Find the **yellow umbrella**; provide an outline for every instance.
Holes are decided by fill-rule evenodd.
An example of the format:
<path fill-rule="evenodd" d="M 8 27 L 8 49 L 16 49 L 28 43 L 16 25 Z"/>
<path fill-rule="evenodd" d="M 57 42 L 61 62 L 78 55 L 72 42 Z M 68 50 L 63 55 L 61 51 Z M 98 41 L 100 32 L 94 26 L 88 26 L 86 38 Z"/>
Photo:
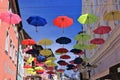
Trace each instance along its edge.
<path fill-rule="evenodd" d="M 27 63 L 32 63 L 32 62 L 34 59 L 35 58 L 31 57 L 27 60 Z"/>
<path fill-rule="evenodd" d="M 32 74 L 35 75 L 36 73 L 33 68 L 28 68 L 27 71 L 28 74 Z"/>
<path fill-rule="evenodd" d="M 54 57 L 48 57 L 47 60 L 50 60 L 55 61 L 57 59 Z"/>
<path fill-rule="evenodd" d="M 53 41 L 45 38 L 41 40 L 37 43 L 44 46 L 51 45 L 52 45 Z"/>
<path fill-rule="evenodd" d="M 52 67 L 57 66 L 55 63 L 54 64 L 52 60 L 48 60 L 44 63 L 49 67 Z"/>
<path fill-rule="evenodd" d="M 47 49 L 42 49 L 44 50 L 40 50 L 40 54 L 44 56 L 50 56 L 52 53 L 52 51 Z"/>
<path fill-rule="evenodd" d="M 105 14 L 103 18 L 104 20 L 109 21 L 119 20 L 120 18 L 120 11 L 116 10 L 112 10 L 114 11 L 111 11 Z"/>
<path fill-rule="evenodd" d="M 43 70 L 43 68 L 39 66 L 40 67 L 35 67 L 35 70 Z"/>

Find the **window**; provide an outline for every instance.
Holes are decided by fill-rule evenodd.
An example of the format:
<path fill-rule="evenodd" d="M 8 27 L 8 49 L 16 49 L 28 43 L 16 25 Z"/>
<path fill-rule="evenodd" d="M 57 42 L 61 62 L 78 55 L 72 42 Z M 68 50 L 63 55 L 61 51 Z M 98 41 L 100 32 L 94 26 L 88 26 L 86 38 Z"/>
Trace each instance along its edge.
<path fill-rule="evenodd" d="M 13 49 L 12 60 L 14 63 L 15 53 L 15 46 L 13 44 Z"/>
<path fill-rule="evenodd" d="M 14 61 L 16 66 L 17 62 L 17 55 L 18 57 L 17 53 L 18 55 L 17 50 L 15 50 L 15 60 Z"/>
<path fill-rule="evenodd" d="M 12 40 L 10 40 L 10 57 L 12 60 L 13 51 L 13 47 Z"/>
<path fill-rule="evenodd" d="M 9 34 L 7 30 L 6 33 L 6 37 L 5 48 L 6 53 L 8 53 L 8 49 L 9 41 Z"/>
<path fill-rule="evenodd" d="M 98 6 L 98 0 L 94 0 L 96 6 Z"/>

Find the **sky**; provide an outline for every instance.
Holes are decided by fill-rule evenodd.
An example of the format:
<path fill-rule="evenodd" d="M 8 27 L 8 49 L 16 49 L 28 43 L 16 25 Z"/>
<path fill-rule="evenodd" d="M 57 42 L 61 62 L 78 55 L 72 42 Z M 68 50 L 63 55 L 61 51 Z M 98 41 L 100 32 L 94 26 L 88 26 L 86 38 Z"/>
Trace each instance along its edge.
<path fill-rule="evenodd" d="M 77 42 L 74 39 L 74 38 L 81 30 L 81 25 L 77 20 L 78 18 L 81 14 L 81 4 L 82 6 L 81 0 L 73 0 L 75 1 L 71 0 L 18 0 L 19 4 L 20 12 L 22 20 L 23 27 L 26 31 L 32 38 L 33 39 L 37 42 L 42 39 L 45 38 L 47 38 L 53 41 L 54 43 L 51 45 L 46 47 L 48 48 L 51 48 L 54 54 L 55 49 L 56 51 L 57 49 L 62 47 L 62 45 L 58 44 L 55 40 L 60 37 L 64 36 L 69 38 L 73 41 L 72 42 L 66 45 L 63 46 L 69 50 L 73 49 L 73 45 Z M 58 27 L 53 25 L 53 20 L 57 17 L 59 16 L 67 16 L 73 19 L 73 24 L 69 27 L 64 29 L 64 34 L 62 33 L 62 29 Z M 42 26 L 38 27 L 38 32 L 35 31 L 35 27 L 27 23 L 27 21 L 26 20 L 31 16 L 38 16 L 42 17 L 46 19 L 47 23 L 45 26 Z M 70 56 L 73 57 L 75 56 Z M 69 54 L 71 54 L 70 52 Z"/>

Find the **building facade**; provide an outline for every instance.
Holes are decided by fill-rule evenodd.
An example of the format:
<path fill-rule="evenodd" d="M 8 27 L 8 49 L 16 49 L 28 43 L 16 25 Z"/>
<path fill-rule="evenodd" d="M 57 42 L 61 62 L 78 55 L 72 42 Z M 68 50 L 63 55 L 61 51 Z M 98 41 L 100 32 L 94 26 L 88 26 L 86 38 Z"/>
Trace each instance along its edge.
<path fill-rule="evenodd" d="M 17 65 L 17 61 L 18 45 L 18 36 L 17 25 L 11 25 L 1 21 L 0 19 L 0 37 L 1 35 L 0 40 L 0 57 L 1 55 L 0 62 L 0 80 L 16 80 L 16 75 Z M 16 1 L 10 0 L 0 0 L 0 13 L 8 12 L 9 11 L 17 14 L 18 13 Z"/>
<path fill-rule="evenodd" d="M 99 37 L 104 39 L 105 41 L 105 43 L 101 45 L 97 45 L 99 46 L 97 48 L 93 50 L 92 54 L 91 55 L 90 51 L 85 51 L 88 53 L 86 53 L 89 60 L 88 61 L 89 63 L 97 65 L 97 67 L 96 68 L 92 68 L 90 74 L 90 79 L 93 80 L 103 80 L 107 79 L 114 80 L 119 80 L 120 78 L 119 70 L 118 70 L 120 66 L 120 51 L 119 53 L 120 46 L 119 42 L 120 34 L 119 30 L 120 28 L 119 29 L 120 23 L 119 25 L 120 19 L 111 21 L 106 21 L 103 19 L 105 14 L 111 11 L 118 10 L 116 11 L 120 11 L 120 0 L 81 0 L 83 1 L 82 4 L 82 11 L 83 15 L 85 13 L 90 13 L 96 15 L 98 17 L 98 21 L 96 23 L 87 25 L 82 25 L 84 26 L 84 30 L 88 32 L 87 33 L 91 34 L 92 38 L 92 39 L 97 37 L 98 39 Z M 106 26 L 110 26 L 111 28 L 111 32 L 107 34 L 101 35 L 94 34 L 93 31 L 95 29 L 99 26 L 104 26 L 102 25 Z M 89 30 L 88 26 L 92 26 Z M 88 80 L 88 75 L 87 78 Z M 117 14 L 116 16 L 118 16 Z M 119 15 L 120 17 L 120 14 Z"/>

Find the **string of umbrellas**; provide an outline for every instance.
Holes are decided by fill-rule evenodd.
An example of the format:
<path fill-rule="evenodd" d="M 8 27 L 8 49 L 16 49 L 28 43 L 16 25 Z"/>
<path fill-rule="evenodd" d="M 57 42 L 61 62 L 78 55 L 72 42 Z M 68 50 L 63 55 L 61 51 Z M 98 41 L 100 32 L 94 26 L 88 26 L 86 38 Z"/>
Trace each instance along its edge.
<path fill-rule="evenodd" d="M 25 65 L 23 66 L 26 70 L 28 74 L 32 74 L 33 75 L 38 74 L 45 75 L 50 74 L 48 75 L 56 74 L 56 72 L 62 73 L 66 70 L 70 70 L 77 71 L 80 64 L 81 65 L 85 67 L 89 62 L 89 61 L 86 56 L 86 50 L 88 50 L 92 51 L 92 50 L 97 48 L 97 46 L 102 44 L 106 41 L 103 38 L 99 37 L 94 38 L 92 39 L 91 35 L 84 31 L 84 27 L 82 27 L 82 31 L 77 34 L 74 39 L 75 39 L 77 43 L 73 46 L 73 49 L 69 50 L 67 48 L 66 49 L 64 45 L 71 43 L 71 39 L 65 36 L 64 33 L 64 28 L 70 27 L 74 22 L 73 23 L 73 19 L 67 16 L 59 16 L 53 20 L 53 21 L 54 26 L 56 26 L 62 29 L 62 34 L 64 35 L 56 39 L 56 43 L 60 44 L 62 46 L 56 50 L 55 53 L 57 56 L 59 53 L 60 57 L 56 64 L 55 62 L 56 58 L 53 54 L 51 49 L 47 48 L 48 45 L 52 45 L 53 43 L 53 41 L 49 39 L 45 38 L 46 39 L 41 39 L 37 44 L 34 40 L 30 39 L 26 39 L 21 42 L 21 44 L 27 48 L 29 49 L 24 52 L 32 57 L 28 57 L 25 61 Z M 9 24 L 8 29 L 10 29 L 11 25 L 14 24 L 19 24 L 22 20 L 17 14 L 10 12 L 3 12 L 5 13 L 1 13 L 0 16 L 1 21 L 6 23 Z M 98 21 L 98 17 L 93 14 L 87 14 L 89 13 L 81 15 L 80 16 L 78 19 L 78 22 L 83 25 L 87 24 L 89 29 L 91 29 L 90 24 L 93 24 L 97 22 Z M 48 22 L 43 18 L 39 16 L 31 16 L 26 20 L 28 24 L 35 26 L 36 30 L 37 33 L 38 31 L 38 26 L 45 26 Z M 96 27 L 92 32 L 97 35 L 103 35 L 107 34 L 112 30 L 110 26 L 106 25 L 100 25 Z M 119 20 L 120 18 L 120 11 L 115 10 L 110 12 L 109 12 L 104 15 L 103 18 L 106 21 L 112 21 Z M 44 48 L 42 50 L 38 50 L 30 47 L 35 45 L 42 45 Z M 70 59 L 71 57 L 69 54 L 69 52 L 73 53 L 73 55 L 76 55 L 76 58 L 71 60 L 68 62 L 65 61 L 65 59 Z M 66 66 L 66 69 L 61 67 Z M 59 68 L 57 68 L 57 66 L 62 66 Z M 84 55 L 84 57 L 81 56 Z"/>

